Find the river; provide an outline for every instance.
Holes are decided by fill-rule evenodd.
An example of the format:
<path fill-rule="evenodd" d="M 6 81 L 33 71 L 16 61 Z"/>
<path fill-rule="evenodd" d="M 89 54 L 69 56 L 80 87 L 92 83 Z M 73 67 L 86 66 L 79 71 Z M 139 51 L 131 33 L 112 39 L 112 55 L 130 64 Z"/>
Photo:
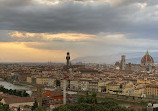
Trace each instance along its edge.
<path fill-rule="evenodd" d="M 11 89 L 15 90 L 13 89 L 22 90 L 26 90 L 27 93 L 31 95 L 32 93 L 32 92 L 29 87 L 25 86 L 15 85 L 6 81 L 4 81 L 1 77 L 0 79 L 0 85 L 5 86 L 3 87 L 7 89 Z"/>

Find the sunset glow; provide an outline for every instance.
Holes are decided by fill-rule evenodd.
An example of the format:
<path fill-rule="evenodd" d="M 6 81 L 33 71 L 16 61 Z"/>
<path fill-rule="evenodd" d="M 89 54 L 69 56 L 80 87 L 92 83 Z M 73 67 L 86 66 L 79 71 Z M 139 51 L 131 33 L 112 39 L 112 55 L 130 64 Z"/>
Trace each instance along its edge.
<path fill-rule="evenodd" d="M 46 41 L 57 39 L 62 39 L 68 41 L 74 41 L 87 40 L 91 40 L 95 39 L 92 37 L 95 37 L 95 35 L 91 35 L 78 33 L 59 33 L 55 34 L 47 33 L 31 33 L 25 32 L 13 31 L 15 32 L 11 32 L 9 35 L 12 37 L 26 38 L 30 38 L 32 37 L 37 38 L 35 37 L 40 37 L 44 40 L 48 40 Z"/>
<path fill-rule="evenodd" d="M 22 43 L 14 42 L 12 43 L 0 43 L 1 57 L 1 59 L 0 57 L 1 62 L 16 62 L 14 61 L 19 62 L 44 62 L 53 61 L 55 60 L 56 62 L 60 62 L 64 61 L 64 57 L 65 51 L 63 50 L 51 50 L 53 51 L 47 50 L 41 50 L 27 47 L 26 44 L 30 44 L 28 43 Z M 35 44 L 37 43 L 33 43 L 31 44 Z M 58 55 L 61 54 L 60 56 Z"/>

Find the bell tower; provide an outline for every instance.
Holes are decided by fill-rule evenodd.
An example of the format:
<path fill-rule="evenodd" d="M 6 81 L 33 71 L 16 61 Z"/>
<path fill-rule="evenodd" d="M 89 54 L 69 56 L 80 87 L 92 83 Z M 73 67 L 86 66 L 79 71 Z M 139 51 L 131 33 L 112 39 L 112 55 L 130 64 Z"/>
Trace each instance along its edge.
<path fill-rule="evenodd" d="M 121 70 L 124 71 L 126 66 L 125 59 L 125 55 L 122 55 L 121 58 Z"/>
<path fill-rule="evenodd" d="M 42 92 L 43 94 L 42 86 L 38 85 L 37 86 L 37 98 L 36 98 L 39 106 L 42 106 Z"/>
<path fill-rule="evenodd" d="M 66 64 L 68 68 L 70 65 L 70 54 L 71 53 L 67 52 L 67 56 L 66 57 L 67 63 Z"/>

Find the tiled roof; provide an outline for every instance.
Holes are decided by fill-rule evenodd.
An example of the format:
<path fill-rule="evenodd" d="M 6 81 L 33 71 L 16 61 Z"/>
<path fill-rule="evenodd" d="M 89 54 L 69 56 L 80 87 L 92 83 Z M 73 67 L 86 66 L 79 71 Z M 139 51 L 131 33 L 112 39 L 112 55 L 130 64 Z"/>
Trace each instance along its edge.
<path fill-rule="evenodd" d="M 12 98 L 10 97 L 8 98 L 3 98 L 6 103 L 7 104 L 20 103 L 33 102 L 34 102 L 34 99 L 30 97 L 16 97 Z"/>
<path fill-rule="evenodd" d="M 43 96 L 50 98 L 58 96 L 63 96 L 63 94 L 62 90 L 58 89 L 53 90 L 55 91 L 45 91 L 43 94 Z"/>
<path fill-rule="evenodd" d="M 147 52 L 145 56 L 141 59 L 141 63 L 148 63 L 146 62 L 154 63 L 154 61 L 152 57 L 150 56 L 148 52 Z"/>

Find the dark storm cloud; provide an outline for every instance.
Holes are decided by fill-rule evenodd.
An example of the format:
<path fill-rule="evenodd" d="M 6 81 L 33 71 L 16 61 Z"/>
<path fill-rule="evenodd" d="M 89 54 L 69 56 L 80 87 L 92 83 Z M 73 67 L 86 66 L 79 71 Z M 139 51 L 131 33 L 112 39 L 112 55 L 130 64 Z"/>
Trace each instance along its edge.
<path fill-rule="evenodd" d="M 55 32 L 55 33 L 71 31 L 69 32 L 78 32 L 87 33 L 96 32 L 104 28 L 105 29 L 103 22 L 106 21 L 104 20 L 109 21 L 110 19 L 111 14 L 107 13 L 110 13 L 103 10 L 111 10 L 107 7 L 103 8 L 102 5 L 100 8 L 94 9 L 90 6 L 84 6 L 80 4 L 75 4 L 71 2 L 65 2 L 55 6 L 43 6 L 39 5 L 35 7 L 29 7 L 25 9 L 21 9 L 17 10 L 18 9 L 6 10 L 0 11 L 0 13 L 3 13 L 0 19 L 1 20 L 0 27 L 1 29 L 10 30 L 18 30 L 32 32 Z M 108 16 L 105 17 L 105 12 Z"/>
<path fill-rule="evenodd" d="M 0 0 L 0 7 L 10 8 L 11 7 L 20 7 L 33 4 L 33 1 L 31 0 Z"/>
<path fill-rule="evenodd" d="M 69 1 L 64 0 L 55 5 L 51 5 L 41 4 L 32 0 L 0 0 L 0 30 L 14 30 L 30 32 L 39 33 L 43 32 L 46 33 L 61 33 L 66 32 L 85 33 L 89 33 L 98 34 L 99 32 L 122 33 L 129 33 L 135 35 L 135 37 L 153 38 L 157 38 L 158 32 L 156 29 L 158 28 L 158 20 L 154 20 L 158 15 L 148 17 L 149 14 L 155 12 L 157 8 L 150 8 L 158 3 L 153 0 L 148 1 L 144 0 L 121 0 L 115 1 L 117 0 L 111 0 L 111 3 L 99 1 L 97 2 L 95 1 L 91 3 L 85 3 L 90 0 L 83 1 L 79 0 L 78 2 L 74 2 L 71 0 L 67 0 Z M 136 4 L 145 2 L 146 1 L 148 6 L 144 9 L 142 9 Z M 141 19 L 140 21 L 136 19 Z M 50 1 L 52 0 L 47 0 Z"/>

